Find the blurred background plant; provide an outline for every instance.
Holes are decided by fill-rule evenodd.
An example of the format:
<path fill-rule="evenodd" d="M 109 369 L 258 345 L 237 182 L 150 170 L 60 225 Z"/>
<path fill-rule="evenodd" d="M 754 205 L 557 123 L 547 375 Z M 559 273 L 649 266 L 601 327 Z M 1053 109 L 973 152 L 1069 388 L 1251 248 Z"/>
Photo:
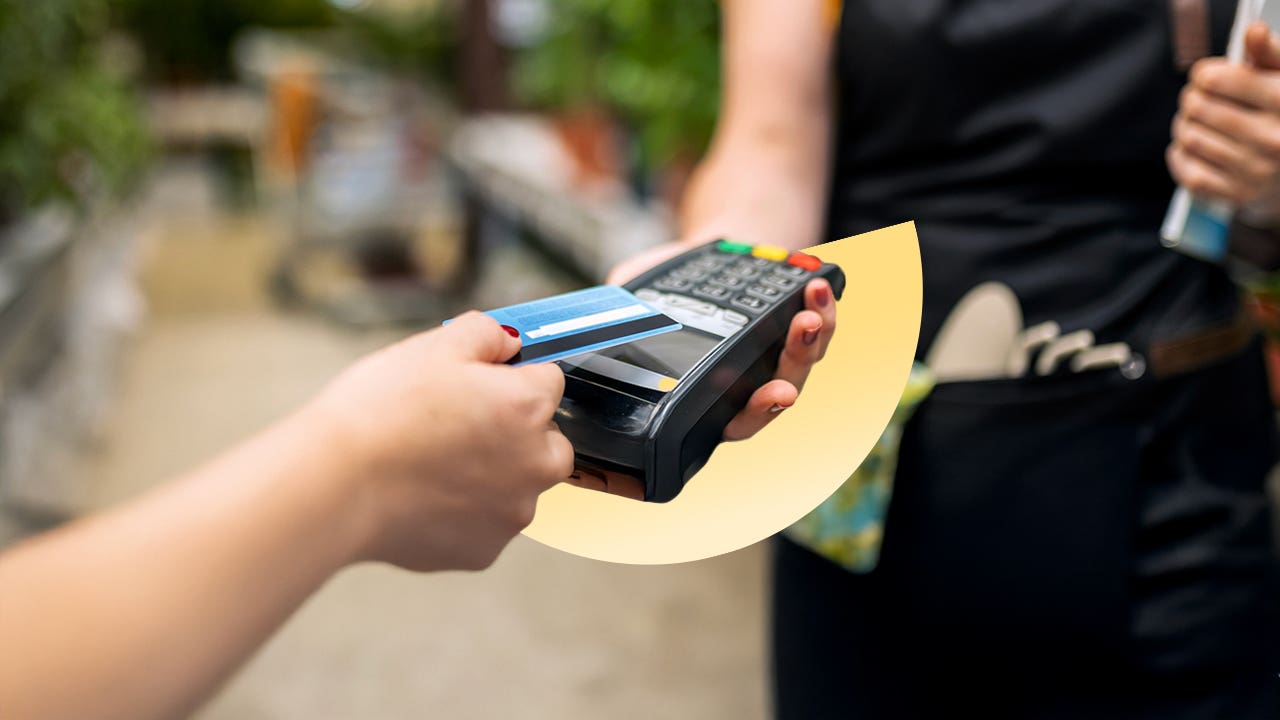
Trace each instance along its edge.
<path fill-rule="evenodd" d="M 638 138 L 639 165 L 651 173 L 672 164 L 686 164 L 703 153 L 712 134 L 718 110 L 719 70 L 719 13 L 717 0 L 557 0 L 548 3 L 549 19 L 540 40 L 518 56 L 513 79 L 518 96 L 535 107 L 555 111 L 606 110 L 621 120 Z"/>
<path fill-rule="evenodd" d="M 373 9 L 342 13 L 341 24 L 349 33 L 355 54 L 367 63 L 397 75 L 423 79 L 452 96 L 456 88 L 458 45 L 458 28 L 457 15 L 447 3 L 435 2 L 416 5 L 408 9 L 392 10 Z"/>
<path fill-rule="evenodd" d="M 145 53 L 147 74 L 150 80 L 172 83 L 194 83 L 232 79 L 234 70 L 231 49 L 237 36 L 247 28 L 310 28 L 331 26 L 339 13 L 328 0 L 140 0 L 113 0 L 120 23 L 139 43 Z"/>
<path fill-rule="evenodd" d="M 118 192 L 140 176 L 151 150 L 132 74 L 151 85 L 197 86 L 234 80 L 233 45 L 246 28 L 329 29 L 354 58 L 395 75 L 422 79 L 456 97 L 460 3 L 447 1 L 423 2 L 385 11 L 376 3 L 348 3 L 326 0 L 149 0 L 0 0 L 0 219 L 53 198 L 75 197 L 88 177 Z M 517 49 L 512 83 L 523 105 L 561 117 L 607 118 L 611 126 L 626 129 L 625 158 L 608 169 L 650 179 L 674 167 L 679 175 L 704 151 L 714 125 L 718 102 L 718 10 L 716 0 L 559 0 L 544 3 L 542 30 L 527 47 Z"/>
<path fill-rule="evenodd" d="M 451 9 L 446 2 L 422 2 L 394 8 L 364 2 L 321 0 L 114 0 L 119 23 L 135 37 L 145 52 L 149 80 L 171 83 L 197 83 L 235 79 L 233 49 L 236 39 L 247 29 L 300 30 L 336 29 L 346 49 L 354 52 L 359 58 L 391 71 L 428 76 L 437 81 L 449 77 L 452 72 L 456 30 Z"/>
<path fill-rule="evenodd" d="M 129 70 L 128 53 L 112 40 L 110 8 L 106 0 L 0 0 L 0 227 L 29 208 L 54 200 L 84 200 L 87 192 L 98 187 L 114 193 L 124 192 L 139 178 L 151 151 L 136 92 L 126 75 Z"/>

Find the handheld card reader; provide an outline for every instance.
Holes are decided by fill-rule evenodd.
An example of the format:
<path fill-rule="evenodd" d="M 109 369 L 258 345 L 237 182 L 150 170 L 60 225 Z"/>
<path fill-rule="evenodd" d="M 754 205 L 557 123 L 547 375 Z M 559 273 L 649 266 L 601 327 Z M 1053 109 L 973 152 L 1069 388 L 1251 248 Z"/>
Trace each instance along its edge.
<path fill-rule="evenodd" d="M 839 299 L 846 281 L 840 268 L 811 256 L 778 248 L 721 241 L 689 251 L 654 268 L 623 286 L 637 297 L 683 325 L 682 329 L 559 361 L 566 374 L 566 391 L 556 416 L 557 425 L 574 446 L 579 468 L 620 474 L 642 481 L 644 501 L 665 503 L 676 497 L 721 441 L 726 425 L 744 406 L 755 390 L 773 378 L 794 315 L 803 310 L 805 285 L 814 278 L 826 279 Z"/>

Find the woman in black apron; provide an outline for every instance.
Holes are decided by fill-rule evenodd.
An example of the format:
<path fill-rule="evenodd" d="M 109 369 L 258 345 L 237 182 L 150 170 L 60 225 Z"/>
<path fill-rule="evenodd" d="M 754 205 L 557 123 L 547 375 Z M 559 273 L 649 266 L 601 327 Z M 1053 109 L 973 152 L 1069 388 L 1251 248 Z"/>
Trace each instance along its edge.
<path fill-rule="evenodd" d="M 1157 233 L 1174 188 L 1166 161 L 1171 125 L 1194 57 L 1224 52 L 1236 2 L 1220 0 L 849 0 L 823 31 L 812 0 L 770 14 L 749 2 L 726 2 L 726 108 L 713 150 L 692 187 L 684 218 L 691 242 L 722 234 L 803 248 L 814 235 L 832 240 L 910 220 L 918 222 L 924 274 L 924 312 L 918 357 L 926 358 L 947 315 L 976 285 L 999 282 L 1017 296 L 1027 326 L 1055 322 L 1063 334 L 1087 330 L 1096 345 L 1122 344 L 1135 352 L 1127 367 L 941 384 L 906 427 L 879 567 L 856 575 L 787 539 L 777 543 L 774 602 L 774 670 L 777 711 L 782 718 L 936 718 L 977 711 L 983 717 L 1086 718 L 1280 718 L 1273 614 L 1279 602 L 1266 589 L 1275 566 L 1264 482 L 1277 458 L 1276 434 L 1259 347 L 1242 327 L 1237 291 L 1223 269 L 1161 247 Z M 669 249 L 625 265 L 615 277 L 632 273 Z M 834 68 L 836 92 L 813 78 Z M 830 199 L 825 226 L 813 195 Z M 829 186 L 813 158 L 827 157 Z"/>

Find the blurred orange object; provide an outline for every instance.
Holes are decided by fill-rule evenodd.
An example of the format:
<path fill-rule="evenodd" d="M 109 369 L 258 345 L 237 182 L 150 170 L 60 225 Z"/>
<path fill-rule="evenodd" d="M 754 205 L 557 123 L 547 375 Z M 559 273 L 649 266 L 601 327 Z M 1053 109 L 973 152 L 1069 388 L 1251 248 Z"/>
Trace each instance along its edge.
<path fill-rule="evenodd" d="M 623 163 L 619 146 L 617 128 L 613 120 L 605 110 L 588 107 L 583 109 L 566 111 L 554 119 L 556 130 L 574 164 L 575 171 L 574 183 L 579 187 L 588 187 L 600 181 L 616 180 L 622 173 Z"/>
<path fill-rule="evenodd" d="M 278 179 L 284 181 L 295 181 L 305 168 L 307 152 L 317 120 L 317 94 L 315 73 L 309 66 L 295 65 L 273 77 L 270 88 L 270 98 L 272 115 L 267 153 L 267 165 L 269 172 Z"/>

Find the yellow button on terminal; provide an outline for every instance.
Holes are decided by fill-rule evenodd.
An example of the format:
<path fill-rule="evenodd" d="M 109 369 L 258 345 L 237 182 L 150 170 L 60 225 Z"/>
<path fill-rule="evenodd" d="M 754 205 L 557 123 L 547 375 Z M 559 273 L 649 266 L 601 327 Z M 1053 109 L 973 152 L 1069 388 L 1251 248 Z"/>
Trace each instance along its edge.
<path fill-rule="evenodd" d="M 753 256 L 771 261 L 780 262 L 786 260 L 790 254 L 789 250 L 774 246 L 759 246 L 754 249 Z"/>

